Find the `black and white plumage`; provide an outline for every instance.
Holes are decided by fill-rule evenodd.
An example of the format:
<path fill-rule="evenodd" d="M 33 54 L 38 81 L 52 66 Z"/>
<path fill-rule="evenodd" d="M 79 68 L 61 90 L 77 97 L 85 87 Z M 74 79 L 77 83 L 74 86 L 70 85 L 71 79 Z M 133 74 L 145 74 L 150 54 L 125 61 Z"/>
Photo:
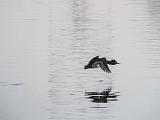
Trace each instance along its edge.
<path fill-rule="evenodd" d="M 99 67 L 105 72 L 111 73 L 111 72 L 107 64 L 112 65 L 120 64 L 115 60 L 107 61 L 105 57 L 101 58 L 98 57 L 100 56 L 97 56 L 93 58 L 88 62 L 88 64 L 84 66 L 84 69 L 94 68 L 98 68 Z"/>

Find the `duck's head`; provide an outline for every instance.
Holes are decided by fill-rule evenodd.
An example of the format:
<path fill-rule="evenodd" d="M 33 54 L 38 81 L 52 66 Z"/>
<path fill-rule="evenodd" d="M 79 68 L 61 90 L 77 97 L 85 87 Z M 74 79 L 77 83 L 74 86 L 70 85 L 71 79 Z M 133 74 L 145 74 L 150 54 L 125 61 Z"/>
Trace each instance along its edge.
<path fill-rule="evenodd" d="M 111 60 L 110 63 L 112 65 L 121 64 L 119 63 L 115 60 Z"/>

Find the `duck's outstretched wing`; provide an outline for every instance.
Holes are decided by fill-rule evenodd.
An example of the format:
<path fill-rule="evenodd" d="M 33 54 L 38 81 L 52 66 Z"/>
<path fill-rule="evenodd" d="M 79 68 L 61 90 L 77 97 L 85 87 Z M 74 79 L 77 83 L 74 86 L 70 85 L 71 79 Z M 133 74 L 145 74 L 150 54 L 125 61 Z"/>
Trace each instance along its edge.
<path fill-rule="evenodd" d="M 111 72 L 107 64 L 107 62 L 106 58 L 102 58 L 98 60 L 102 61 L 98 64 L 100 64 L 100 68 L 105 72 L 111 73 Z"/>
<path fill-rule="evenodd" d="M 99 60 L 99 56 L 97 56 L 93 58 L 87 63 L 91 65 L 94 63 L 96 63 L 94 62 Z"/>
<path fill-rule="evenodd" d="M 97 56 L 93 58 L 88 62 L 88 64 L 84 66 L 84 69 L 95 68 L 96 68 L 98 64 L 95 64 L 95 62 L 99 60 L 99 56 Z"/>

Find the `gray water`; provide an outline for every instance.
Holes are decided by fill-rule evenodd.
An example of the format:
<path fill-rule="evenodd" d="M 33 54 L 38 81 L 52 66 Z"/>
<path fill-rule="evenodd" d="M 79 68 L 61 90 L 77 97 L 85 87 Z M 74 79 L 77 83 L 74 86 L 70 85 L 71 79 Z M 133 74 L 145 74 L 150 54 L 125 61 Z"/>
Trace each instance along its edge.
<path fill-rule="evenodd" d="M 0 54 L 1 54 L 0 63 L 0 120 L 79 120 L 152 120 L 160 120 L 159 110 L 160 112 L 160 87 L 159 89 L 160 81 L 160 33 L 160 1 L 150 0 L 45 0 L 16 0 L 12 1 L 8 0 L 1 0 L 0 3 Z M 112 72 L 107 74 L 100 69 L 84 70 L 83 66 L 87 64 L 90 59 L 97 55 L 111 59 L 115 59 L 122 64 L 113 66 L 109 66 Z M 84 93 L 90 91 L 101 91 L 111 86 L 113 92 L 120 92 L 120 96 L 117 97 L 117 101 L 110 101 L 106 103 L 95 103 L 85 97 Z"/>

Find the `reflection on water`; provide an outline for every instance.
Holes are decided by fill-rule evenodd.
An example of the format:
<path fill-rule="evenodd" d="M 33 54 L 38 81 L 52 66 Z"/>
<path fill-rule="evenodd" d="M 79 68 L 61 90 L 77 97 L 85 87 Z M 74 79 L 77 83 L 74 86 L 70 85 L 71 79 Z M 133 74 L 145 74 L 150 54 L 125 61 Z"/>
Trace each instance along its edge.
<path fill-rule="evenodd" d="M 5 120 L 68 120 L 108 120 L 159 120 L 160 104 L 159 106 L 160 96 L 159 80 L 160 62 L 160 1 L 156 0 L 66 0 L 32 0 L 28 1 L 22 0 L 14 0 L 14 2 L 9 0 L 0 1 L 0 11 L 1 15 L 0 26 L 0 42 L 1 40 L 0 49 L 1 56 L 0 63 L 0 104 L 0 119 Z M 106 57 L 108 60 L 115 59 L 122 64 L 113 67 L 110 66 L 112 73 L 106 73 L 99 69 L 84 70 L 83 66 L 87 63 L 89 59 L 97 55 Z M 111 85 L 112 91 L 108 93 L 103 91 Z"/>
<path fill-rule="evenodd" d="M 111 88 L 107 88 L 109 89 L 106 89 L 101 92 L 85 92 L 85 96 L 86 94 L 87 98 L 92 99 L 92 102 L 99 103 L 107 103 L 109 101 L 117 101 L 118 100 L 117 97 L 118 95 L 119 97 L 118 93 L 120 92 L 111 92 Z"/>

